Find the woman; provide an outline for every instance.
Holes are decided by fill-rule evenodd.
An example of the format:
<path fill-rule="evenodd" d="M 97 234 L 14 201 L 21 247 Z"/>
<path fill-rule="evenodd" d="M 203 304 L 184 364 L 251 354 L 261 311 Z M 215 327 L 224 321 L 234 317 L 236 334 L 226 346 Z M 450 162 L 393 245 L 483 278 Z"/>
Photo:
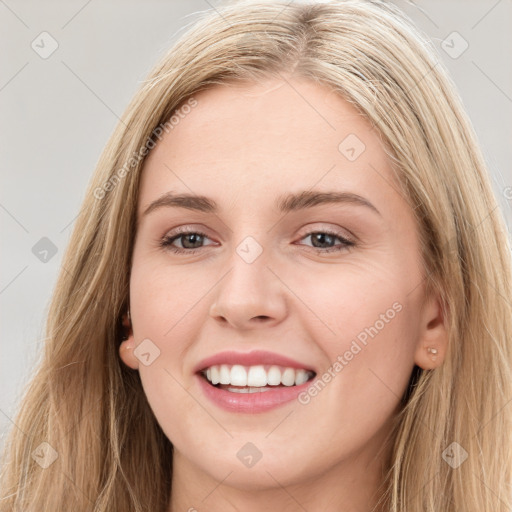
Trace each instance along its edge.
<path fill-rule="evenodd" d="M 511 510 L 511 354 L 510 248 L 505 228 L 475 136 L 454 87 L 435 54 L 399 10 L 384 2 L 355 0 L 310 5 L 279 2 L 237 2 L 204 17 L 180 39 L 156 67 L 133 99 L 103 154 L 90 185 L 66 255 L 49 314 L 44 358 L 21 404 L 5 453 L 0 510 L 150 511 L 299 510 L 397 512 Z"/>

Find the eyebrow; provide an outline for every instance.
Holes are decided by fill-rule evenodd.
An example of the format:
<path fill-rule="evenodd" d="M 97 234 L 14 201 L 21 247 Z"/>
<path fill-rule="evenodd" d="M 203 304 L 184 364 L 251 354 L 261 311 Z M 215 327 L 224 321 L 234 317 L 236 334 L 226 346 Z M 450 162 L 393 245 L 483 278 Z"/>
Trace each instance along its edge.
<path fill-rule="evenodd" d="M 340 204 L 347 203 L 366 207 L 375 213 L 381 216 L 380 212 L 373 204 L 363 197 L 351 192 L 340 192 L 328 191 L 326 192 L 310 190 L 287 194 L 279 197 L 276 202 L 276 206 L 280 212 L 285 213 L 296 211 L 326 204 Z M 163 207 L 178 207 L 206 213 L 217 213 L 219 208 L 216 202 L 212 199 L 205 196 L 185 193 L 183 194 L 176 194 L 171 191 L 164 194 L 151 203 L 143 212 L 143 216 Z"/>

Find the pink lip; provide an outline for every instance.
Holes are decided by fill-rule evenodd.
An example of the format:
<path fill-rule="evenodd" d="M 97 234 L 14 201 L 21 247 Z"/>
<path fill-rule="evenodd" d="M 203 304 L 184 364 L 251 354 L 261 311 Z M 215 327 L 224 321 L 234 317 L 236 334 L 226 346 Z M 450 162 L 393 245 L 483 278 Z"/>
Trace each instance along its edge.
<path fill-rule="evenodd" d="M 300 362 L 278 354 L 266 351 L 257 350 L 245 353 L 232 351 L 221 352 L 205 359 L 196 365 L 194 369 L 195 377 L 205 396 L 218 406 L 230 412 L 249 413 L 258 413 L 270 410 L 292 401 L 313 382 L 313 379 L 300 385 L 277 387 L 269 391 L 250 393 L 238 393 L 228 391 L 210 384 L 200 372 L 211 366 L 225 364 L 230 365 L 239 364 L 244 366 L 265 365 L 274 365 L 299 369 L 303 369 L 317 373 L 310 366 Z"/>
<path fill-rule="evenodd" d="M 296 399 L 298 395 L 306 389 L 314 380 L 314 379 L 300 385 L 287 387 L 281 387 L 268 391 L 249 393 L 241 393 L 231 392 L 214 386 L 207 381 L 205 377 L 200 374 L 196 374 L 195 376 L 205 396 L 215 404 L 228 412 L 249 413 L 259 413 L 267 411 L 283 405 Z"/>
<path fill-rule="evenodd" d="M 211 366 L 224 364 L 231 365 L 239 364 L 243 366 L 266 365 L 276 365 L 285 367 L 289 367 L 297 369 L 305 369 L 312 372 L 316 371 L 308 365 L 278 354 L 266 351 L 257 350 L 246 353 L 231 351 L 222 352 L 214 355 L 203 360 L 196 365 L 193 371 L 197 373 Z"/>

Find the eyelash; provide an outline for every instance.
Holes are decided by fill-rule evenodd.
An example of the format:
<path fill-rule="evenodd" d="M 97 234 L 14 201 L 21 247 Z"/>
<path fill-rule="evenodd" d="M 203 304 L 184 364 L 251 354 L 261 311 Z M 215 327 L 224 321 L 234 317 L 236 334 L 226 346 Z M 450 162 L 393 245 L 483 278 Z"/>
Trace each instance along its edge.
<path fill-rule="evenodd" d="M 206 234 L 199 231 L 191 230 L 184 230 L 172 236 L 165 236 L 160 242 L 160 246 L 165 249 L 175 253 L 181 254 L 185 253 L 190 254 L 194 254 L 203 248 L 203 247 L 192 249 L 184 249 L 173 246 L 172 243 L 176 240 L 184 236 L 192 234 L 197 235 L 203 238 L 209 238 Z M 335 246 L 330 248 L 322 249 L 323 248 L 309 247 L 314 251 L 321 254 L 335 252 L 340 252 L 348 248 L 356 245 L 354 242 L 343 237 L 336 233 L 329 230 L 322 230 L 318 231 L 311 231 L 305 234 L 301 239 L 308 237 L 315 234 L 325 234 L 341 241 L 343 245 Z"/>

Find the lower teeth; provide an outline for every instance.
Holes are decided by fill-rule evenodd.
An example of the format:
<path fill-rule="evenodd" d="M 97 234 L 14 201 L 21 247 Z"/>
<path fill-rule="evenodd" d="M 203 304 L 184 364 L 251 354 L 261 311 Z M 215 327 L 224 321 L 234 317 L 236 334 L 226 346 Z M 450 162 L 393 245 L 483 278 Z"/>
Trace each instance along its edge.
<path fill-rule="evenodd" d="M 280 387 L 285 387 L 280 385 L 271 387 L 267 386 L 263 387 L 232 387 L 228 385 L 218 385 L 219 388 L 226 390 L 230 392 L 241 393 L 250 393 L 265 392 Z"/>

